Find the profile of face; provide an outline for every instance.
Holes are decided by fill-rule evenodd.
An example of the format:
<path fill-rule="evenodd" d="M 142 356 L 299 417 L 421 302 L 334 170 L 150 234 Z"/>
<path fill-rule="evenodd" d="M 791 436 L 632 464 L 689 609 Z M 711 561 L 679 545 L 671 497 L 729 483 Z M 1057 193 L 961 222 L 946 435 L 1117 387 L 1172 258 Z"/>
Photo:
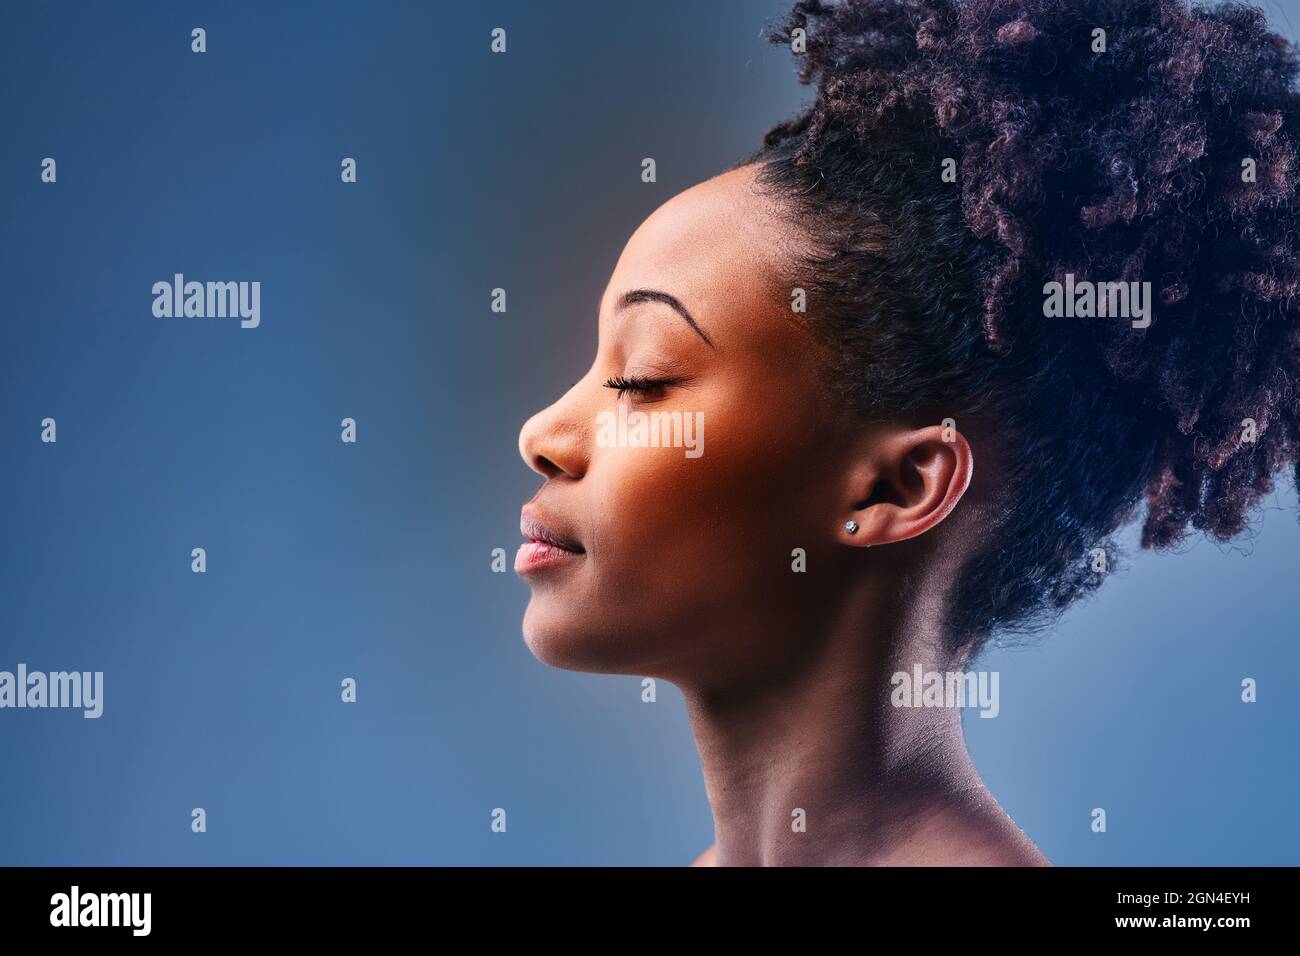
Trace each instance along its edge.
<path fill-rule="evenodd" d="M 818 633 L 851 581 L 861 582 L 879 560 L 869 546 L 915 538 L 944 519 L 961 497 L 971 477 L 970 449 L 962 437 L 944 439 L 941 426 L 866 428 L 845 422 L 824 387 L 812 339 L 791 306 L 791 292 L 772 279 L 799 238 L 754 184 L 753 169 L 745 165 L 695 186 L 666 202 L 639 226 L 624 248 L 599 304 L 597 352 L 589 369 L 562 397 L 527 420 L 518 439 L 522 457 L 545 481 L 523 510 L 516 570 L 532 588 L 522 627 L 529 650 L 546 664 L 568 669 L 654 676 L 720 693 L 783 667 L 791 656 L 814 653 Z M 661 425 L 679 416 L 683 430 L 633 429 L 638 412 Z M 664 440 L 646 447 L 645 436 L 656 433 Z M 889 587 L 888 573 L 877 573 L 881 587 Z"/>

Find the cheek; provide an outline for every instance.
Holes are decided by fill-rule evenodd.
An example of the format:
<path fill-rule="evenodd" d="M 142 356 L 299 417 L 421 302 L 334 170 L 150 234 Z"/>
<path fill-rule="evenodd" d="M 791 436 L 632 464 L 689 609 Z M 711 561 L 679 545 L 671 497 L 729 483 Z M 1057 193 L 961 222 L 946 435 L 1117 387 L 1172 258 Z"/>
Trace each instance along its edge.
<path fill-rule="evenodd" d="M 788 553 L 800 527 L 811 523 L 804 505 L 818 494 L 807 479 L 809 459 L 816 452 L 803 441 L 804 431 L 782 420 L 780 411 L 737 400 L 704 411 L 703 454 L 688 459 L 681 448 L 601 448 L 588 476 L 595 479 L 592 499 L 593 571 L 602 590 L 617 590 L 632 599 L 691 600 L 692 582 L 715 599 L 729 592 L 753 588 L 763 569 L 784 566 L 777 558 Z"/>
<path fill-rule="evenodd" d="M 621 574 L 636 570 L 643 574 L 707 553 L 716 542 L 711 531 L 715 519 L 724 516 L 719 512 L 726 507 L 728 477 L 713 456 L 707 440 L 702 457 L 689 459 L 678 448 L 606 449 L 592 474 L 599 476 L 593 501 L 594 507 L 596 566 L 601 570 Z"/>

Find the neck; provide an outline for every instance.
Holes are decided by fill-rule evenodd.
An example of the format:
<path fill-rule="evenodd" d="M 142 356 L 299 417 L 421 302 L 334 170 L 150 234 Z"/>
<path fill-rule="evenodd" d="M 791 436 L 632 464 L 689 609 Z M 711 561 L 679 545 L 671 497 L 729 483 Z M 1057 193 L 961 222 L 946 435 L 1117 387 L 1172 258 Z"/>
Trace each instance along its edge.
<path fill-rule="evenodd" d="M 850 608 L 817 628 L 821 639 L 810 637 L 798 661 L 786 661 L 772 678 L 748 683 L 743 692 L 722 693 L 683 687 L 714 818 L 717 865 L 837 865 L 1035 862 L 1042 856 L 1005 815 L 984 786 L 966 751 L 958 707 L 894 707 L 890 701 L 893 673 L 952 669 L 942 649 L 941 630 L 915 613 L 886 619 L 865 598 L 857 612 Z M 889 636 L 908 634 L 906 646 Z"/>

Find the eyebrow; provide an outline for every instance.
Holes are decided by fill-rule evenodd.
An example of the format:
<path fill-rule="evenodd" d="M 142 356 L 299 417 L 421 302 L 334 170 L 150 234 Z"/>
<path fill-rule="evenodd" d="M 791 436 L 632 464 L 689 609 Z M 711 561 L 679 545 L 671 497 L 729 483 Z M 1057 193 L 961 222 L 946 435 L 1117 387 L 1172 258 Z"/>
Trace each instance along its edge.
<path fill-rule="evenodd" d="M 649 289 L 633 289 L 622 294 L 618 300 L 615 310 L 622 310 L 634 304 L 642 302 L 657 302 L 665 304 L 674 309 L 697 334 L 712 348 L 716 348 L 705 332 L 701 329 L 684 305 L 676 297 L 661 291 Z"/>

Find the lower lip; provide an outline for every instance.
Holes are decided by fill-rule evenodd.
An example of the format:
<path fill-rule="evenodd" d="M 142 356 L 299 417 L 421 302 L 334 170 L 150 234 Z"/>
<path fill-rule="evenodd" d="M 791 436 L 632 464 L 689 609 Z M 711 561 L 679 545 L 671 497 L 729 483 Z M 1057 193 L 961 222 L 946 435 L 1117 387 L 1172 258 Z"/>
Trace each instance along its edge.
<path fill-rule="evenodd" d="M 571 562 L 584 556 L 582 554 L 564 549 L 548 543 L 537 541 L 527 541 L 522 544 L 517 552 L 515 562 L 515 570 L 517 574 L 524 574 Z"/>

